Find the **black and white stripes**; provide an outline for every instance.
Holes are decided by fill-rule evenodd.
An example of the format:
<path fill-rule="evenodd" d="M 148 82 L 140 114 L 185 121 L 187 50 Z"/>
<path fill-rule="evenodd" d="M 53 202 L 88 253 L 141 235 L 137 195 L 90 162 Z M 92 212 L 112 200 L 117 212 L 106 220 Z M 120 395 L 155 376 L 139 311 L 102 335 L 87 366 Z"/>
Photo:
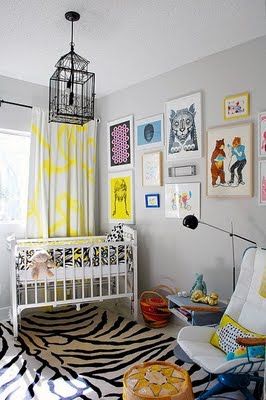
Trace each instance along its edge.
<path fill-rule="evenodd" d="M 104 399 L 115 400 L 122 399 L 122 378 L 125 371 L 133 364 L 151 360 L 167 360 L 183 366 L 183 363 L 176 360 L 173 354 L 175 339 L 168 336 L 158 330 L 153 330 L 91 305 L 85 305 L 78 312 L 72 307 L 65 307 L 58 310 L 35 314 L 23 317 L 22 324 L 18 341 L 14 342 L 10 323 L 0 324 L 1 343 L 0 354 L 0 399 L 16 400 L 21 399 L 51 400 L 68 399 Z M 184 364 L 184 368 L 188 369 L 192 380 L 195 393 L 203 389 L 208 379 L 207 374 L 195 365 Z"/>

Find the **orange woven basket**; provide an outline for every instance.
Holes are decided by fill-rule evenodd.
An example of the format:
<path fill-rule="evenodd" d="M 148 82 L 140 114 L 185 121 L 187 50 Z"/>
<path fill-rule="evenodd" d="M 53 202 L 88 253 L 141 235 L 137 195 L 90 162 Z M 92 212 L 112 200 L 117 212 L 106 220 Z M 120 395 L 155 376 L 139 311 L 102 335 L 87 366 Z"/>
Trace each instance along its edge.
<path fill-rule="evenodd" d="M 168 324 L 172 314 L 168 308 L 168 301 L 166 297 L 167 294 L 175 294 L 175 290 L 165 285 L 161 285 L 151 290 L 142 292 L 140 299 L 140 306 L 143 316 L 144 321 L 149 327 L 156 328 L 160 328 L 165 326 Z M 166 293 L 164 296 L 161 292 Z"/>

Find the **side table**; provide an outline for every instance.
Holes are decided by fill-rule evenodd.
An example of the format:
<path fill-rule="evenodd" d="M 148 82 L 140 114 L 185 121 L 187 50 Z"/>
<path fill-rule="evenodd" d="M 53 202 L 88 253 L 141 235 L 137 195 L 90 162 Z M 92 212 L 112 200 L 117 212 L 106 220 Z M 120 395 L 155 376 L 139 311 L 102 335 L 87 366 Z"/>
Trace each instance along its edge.
<path fill-rule="evenodd" d="M 187 323 L 187 324 L 203 326 L 206 325 L 210 326 L 219 324 L 227 305 L 226 303 L 219 301 L 217 306 L 210 306 L 206 304 L 192 302 L 189 297 L 180 297 L 176 295 L 167 295 L 168 303 L 168 309 L 176 316 L 181 320 Z M 183 307 L 190 307 L 201 308 L 201 305 L 204 309 L 204 311 L 194 310 L 188 310 Z"/>

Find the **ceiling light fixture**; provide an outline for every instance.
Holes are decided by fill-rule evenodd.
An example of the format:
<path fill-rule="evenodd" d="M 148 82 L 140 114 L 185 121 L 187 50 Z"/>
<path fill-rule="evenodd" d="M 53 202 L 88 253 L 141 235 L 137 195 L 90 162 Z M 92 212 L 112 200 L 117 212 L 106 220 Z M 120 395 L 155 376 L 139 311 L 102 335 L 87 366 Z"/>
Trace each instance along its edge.
<path fill-rule="evenodd" d="M 73 31 L 73 22 L 80 20 L 80 14 L 74 11 L 70 11 L 65 14 L 65 18 L 71 22 L 71 35 L 70 52 L 62 56 L 56 64 L 56 70 L 50 79 L 49 92 L 49 122 L 57 122 L 62 123 L 82 125 L 87 122 L 94 119 L 95 78 L 95 74 L 88 71 L 88 67 L 89 61 L 74 52 Z"/>

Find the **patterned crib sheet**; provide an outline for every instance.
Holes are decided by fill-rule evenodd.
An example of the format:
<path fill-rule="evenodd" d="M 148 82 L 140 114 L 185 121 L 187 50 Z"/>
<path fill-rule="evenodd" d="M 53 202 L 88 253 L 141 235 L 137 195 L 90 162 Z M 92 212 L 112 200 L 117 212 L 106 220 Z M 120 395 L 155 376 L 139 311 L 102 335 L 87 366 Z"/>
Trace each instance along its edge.
<path fill-rule="evenodd" d="M 128 245 L 110 246 L 100 246 L 69 248 L 64 249 L 60 248 L 53 248 L 46 251 L 52 256 L 52 259 L 58 267 L 63 267 L 64 254 L 65 256 L 65 268 L 82 267 L 82 257 L 84 266 L 91 266 L 95 267 L 100 265 L 100 260 L 102 265 L 115 265 L 126 262 L 130 267 L 132 262 L 132 251 L 131 246 L 127 244 Z M 23 250 L 18 250 L 16 256 L 16 268 L 19 270 L 25 270 L 25 265 L 27 270 L 31 258 L 37 249 L 41 250 L 41 246 L 39 248 Z M 83 251 L 83 258 L 82 255 L 82 249 Z"/>

